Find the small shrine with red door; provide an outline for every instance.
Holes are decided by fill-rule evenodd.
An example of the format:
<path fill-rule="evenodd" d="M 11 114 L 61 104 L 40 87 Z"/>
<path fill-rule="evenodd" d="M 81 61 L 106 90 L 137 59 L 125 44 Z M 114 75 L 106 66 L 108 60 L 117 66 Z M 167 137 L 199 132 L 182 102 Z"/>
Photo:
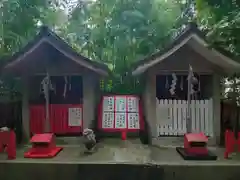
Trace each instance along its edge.
<path fill-rule="evenodd" d="M 62 39 L 48 28 L 43 26 L 38 35 L 21 50 L 13 55 L 4 69 L 5 73 L 20 77 L 22 86 L 22 116 L 23 132 L 28 140 L 31 134 L 49 132 L 62 135 L 73 134 L 80 134 L 83 128 L 89 127 L 93 120 L 95 119 L 97 111 L 97 105 L 100 99 L 99 78 L 107 76 L 109 71 L 107 66 L 93 61 L 80 55 L 74 50 Z"/>

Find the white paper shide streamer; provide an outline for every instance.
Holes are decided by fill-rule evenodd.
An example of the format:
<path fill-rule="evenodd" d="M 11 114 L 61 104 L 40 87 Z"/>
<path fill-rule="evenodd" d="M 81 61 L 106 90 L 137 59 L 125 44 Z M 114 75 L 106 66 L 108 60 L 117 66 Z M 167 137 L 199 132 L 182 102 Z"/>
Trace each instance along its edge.
<path fill-rule="evenodd" d="M 173 94 L 174 96 L 176 87 L 177 81 L 177 77 L 175 73 L 173 73 L 172 76 L 172 84 L 171 84 L 169 92 L 170 92 L 172 96 Z"/>
<path fill-rule="evenodd" d="M 49 118 L 49 91 L 51 82 L 50 81 L 50 77 L 48 73 L 47 73 L 46 77 L 42 80 L 41 84 L 42 88 L 45 98 L 46 104 L 45 103 L 46 109 L 46 117 L 45 132 L 48 132 L 50 127 Z"/>

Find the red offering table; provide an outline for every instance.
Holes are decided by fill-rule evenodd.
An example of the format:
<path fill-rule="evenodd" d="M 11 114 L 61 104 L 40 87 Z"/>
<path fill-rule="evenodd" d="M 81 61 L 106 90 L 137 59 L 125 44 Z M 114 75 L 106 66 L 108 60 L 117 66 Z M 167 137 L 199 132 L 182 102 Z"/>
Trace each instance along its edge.
<path fill-rule="evenodd" d="M 113 95 L 111 96 L 103 96 L 99 107 L 99 111 L 98 128 L 106 132 L 122 132 L 122 139 L 125 140 L 127 135 L 127 132 L 137 132 L 144 129 L 142 110 L 142 109 L 139 96 L 127 95 Z"/>
<path fill-rule="evenodd" d="M 217 156 L 208 150 L 207 147 L 208 138 L 203 134 L 205 133 L 186 133 L 184 136 L 184 147 L 178 147 L 176 148 L 177 152 L 181 155 L 183 159 L 188 160 L 216 160 L 217 158 Z"/>
<path fill-rule="evenodd" d="M 56 147 L 55 142 L 55 138 L 54 134 L 50 133 L 46 133 L 42 134 L 36 134 L 32 137 L 31 141 L 32 145 L 32 148 L 24 154 L 25 159 L 26 158 L 52 158 L 56 156 L 62 149 L 61 147 Z"/>
<path fill-rule="evenodd" d="M 202 133 L 188 133 L 190 134 L 185 134 L 184 139 L 184 147 L 187 153 L 190 154 L 208 154 L 207 144 L 208 140 L 208 138 Z"/>

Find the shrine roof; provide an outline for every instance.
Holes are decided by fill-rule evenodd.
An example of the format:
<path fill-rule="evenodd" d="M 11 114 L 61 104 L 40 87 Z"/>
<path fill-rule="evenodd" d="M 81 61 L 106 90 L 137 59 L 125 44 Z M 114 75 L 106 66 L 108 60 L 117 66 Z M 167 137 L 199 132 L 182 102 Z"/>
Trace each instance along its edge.
<path fill-rule="evenodd" d="M 59 51 L 69 59 L 73 61 L 79 65 L 95 72 L 102 75 L 107 75 L 110 71 L 107 65 L 91 60 L 88 58 L 83 56 L 78 53 L 67 43 L 60 37 L 46 26 L 42 26 L 39 33 L 35 36 L 33 40 L 31 41 L 19 51 L 17 52 L 7 59 L 7 64 L 4 69 L 7 70 L 19 65 L 20 64 L 27 59 L 25 57 L 29 54 L 34 53 L 34 49 L 35 51 L 41 44 L 46 43 L 53 47 Z"/>
<path fill-rule="evenodd" d="M 220 67 L 227 72 L 239 72 L 240 70 L 240 63 L 239 63 L 232 59 L 224 55 L 215 49 L 211 48 L 210 48 L 205 39 L 205 34 L 199 29 L 195 23 L 190 23 L 178 36 L 174 38 L 172 42 L 169 43 L 164 49 L 157 52 L 141 60 L 140 60 L 132 66 L 132 74 L 135 75 L 139 75 L 145 72 L 150 68 L 157 64 L 158 64 L 166 59 L 176 52 L 182 47 L 186 45 L 187 45 L 195 51 L 205 57 L 207 61 Z"/>

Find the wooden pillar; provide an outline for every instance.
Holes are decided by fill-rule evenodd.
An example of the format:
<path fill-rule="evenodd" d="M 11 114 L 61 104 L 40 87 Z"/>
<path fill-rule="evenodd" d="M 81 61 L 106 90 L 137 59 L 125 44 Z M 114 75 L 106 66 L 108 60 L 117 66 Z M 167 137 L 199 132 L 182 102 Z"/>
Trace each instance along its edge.
<path fill-rule="evenodd" d="M 145 89 L 144 94 L 144 109 L 145 117 L 149 127 L 151 137 L 158 137 L 157 130 L 156 112 L 156 76 L 153 74 L 147 74 Z"/>
<path fill-rule="evenodd" d="M 220 89 L 221 91 L 220 84 L 220 75 L 214 74 L 213 75 L 213 108 L 213 140 L 215 143 L 216 144 L 220 144 L 220 140 L 221 122 L 221 117 L 220 110 L 221 106 L 220 101 L 221 94 Z"/>
<path fill-rule="evenodd" d="M 22 76 L 21 81 L 22 79 L 22 120 L 23 136 L 24 140 L 28 142 L 30 138 L 30 126 L 29 109 L 29 78 L 25 76 Z"/>
<path fill-rule="evenodd" d="M 92 128 L 90 127 L 95 117 L 95 109 L 96 111 L 95 104 L 95 92 L 96 90 L 94 84 L 95 86 L 96 81 L 93 75 L 86 75 L 82 77 L 83 79 L 83 128 Z"/>

